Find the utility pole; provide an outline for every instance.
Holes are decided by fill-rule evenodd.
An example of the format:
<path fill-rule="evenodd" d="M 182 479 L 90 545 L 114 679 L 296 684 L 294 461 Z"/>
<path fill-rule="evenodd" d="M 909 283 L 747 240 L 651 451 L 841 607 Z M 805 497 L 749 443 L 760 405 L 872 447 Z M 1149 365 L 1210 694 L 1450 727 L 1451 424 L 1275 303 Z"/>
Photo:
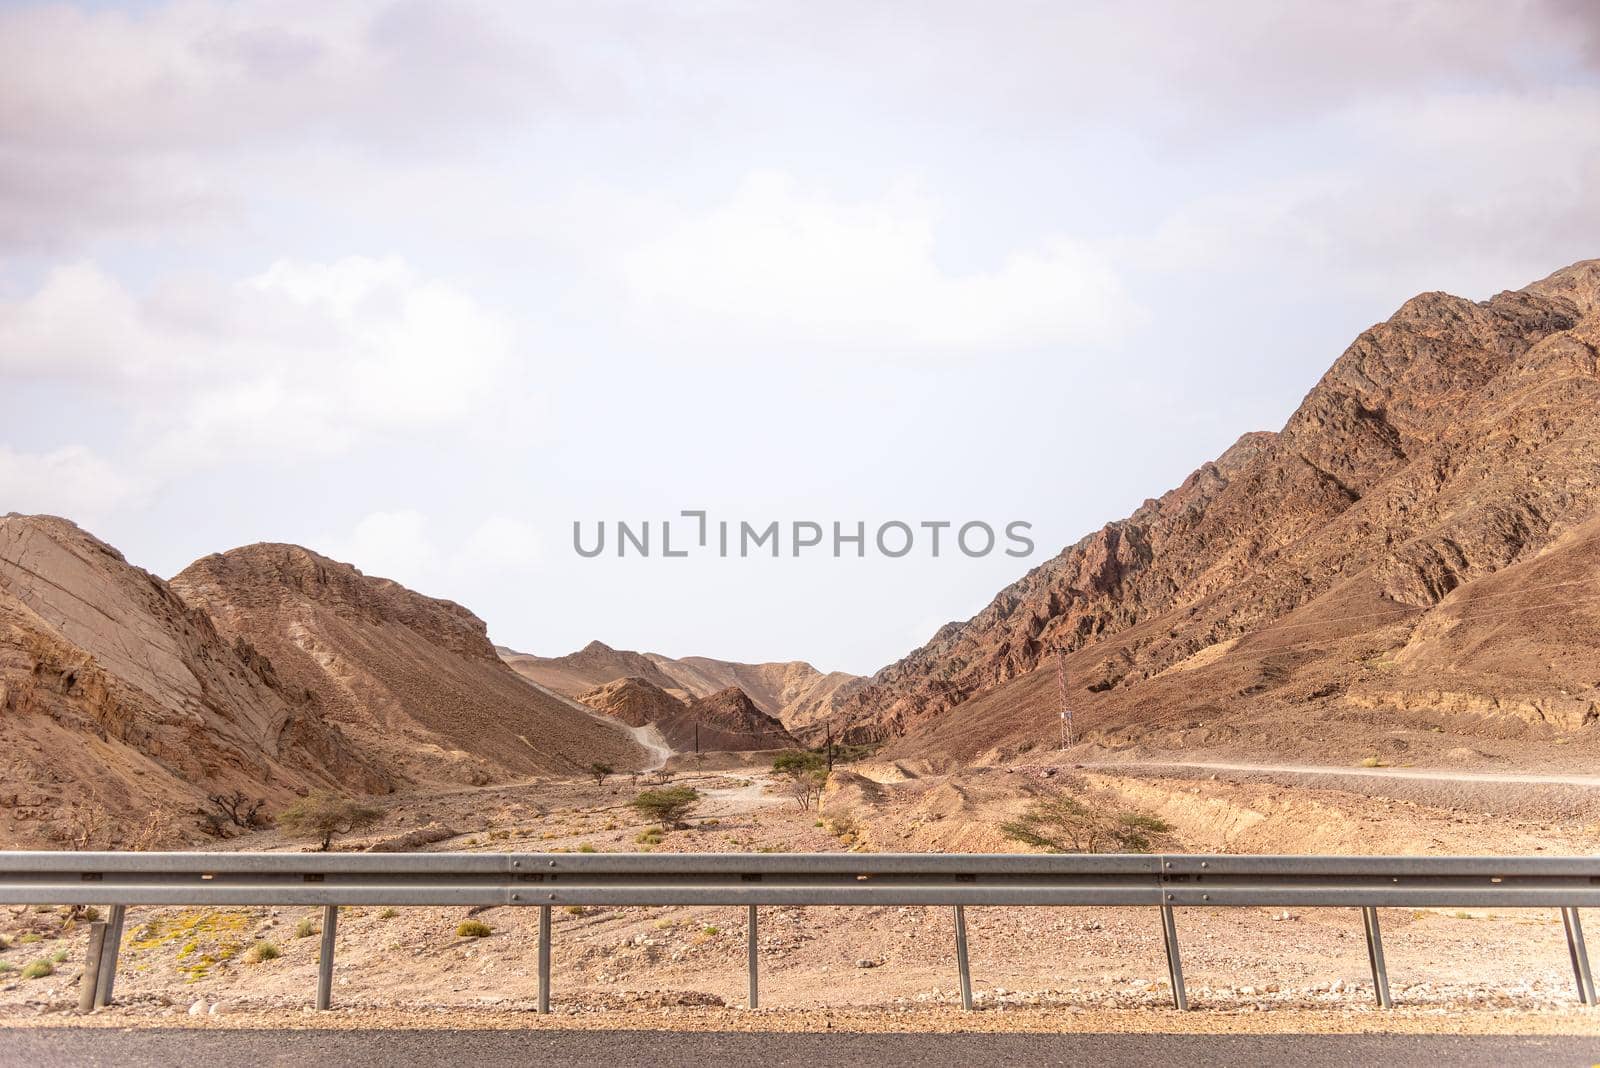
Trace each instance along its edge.
<path fill-rule="evenodd" d="M 1060 697 L 1061 750 L 1068 749 L 1072 744 L 1073 733 L 1072 726 L 1072 713 L 1069 704 L 1063 653 L 1058 645 L 1055 650 L 1058 685 Z"/>

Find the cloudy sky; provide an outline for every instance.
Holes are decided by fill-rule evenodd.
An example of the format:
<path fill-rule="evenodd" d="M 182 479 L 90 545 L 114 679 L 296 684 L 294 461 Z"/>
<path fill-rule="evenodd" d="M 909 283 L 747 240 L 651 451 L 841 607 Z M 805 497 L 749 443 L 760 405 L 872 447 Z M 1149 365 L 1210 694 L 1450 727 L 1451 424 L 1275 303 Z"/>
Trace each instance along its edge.
<path fill-rule="evenodd" d="M 162 576 L 207 553 L 258 540 L 295 541 L 474 609 L 503 644 L 554 655 L 598 637 L 616 646 L 748 660 L 807 658 L 826 669 L 874 671 L 1077 537 L 1165 490 L 1249 429 L 1276 428 L 1353 336 L 1419 290 L 1443 289 L 1480 299 L 1600 252 L 1600 10 L 1590 3 L 1012 3 L 499 3 L 181 2 L 0 5 L 0 509 L 66 514 Z M 1008 557 L 581 559 L 572 550 L 573 521 L 666 519 L 687 508 L 735 521 L 1030 521 L 1040 550 L 1028 561 Z"/>

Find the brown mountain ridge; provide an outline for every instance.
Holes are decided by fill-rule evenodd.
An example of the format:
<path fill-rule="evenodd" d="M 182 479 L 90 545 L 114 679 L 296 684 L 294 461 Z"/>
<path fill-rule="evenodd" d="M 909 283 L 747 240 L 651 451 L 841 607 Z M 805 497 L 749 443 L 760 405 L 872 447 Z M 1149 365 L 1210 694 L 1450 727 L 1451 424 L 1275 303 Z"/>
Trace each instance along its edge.
<path fill-rule="evenodd" d="M 1600 671 L 1595 665 L 1600 579 L 1600 261 L 1584 261 L 1520 290 L 1475 302 L 1437 292 L 1420 295 L 1354 340 L 1278 432 L 1248 434 L 1177 488 L 1081 540 L 1003 591 L 974 619 L 945 626 L 925 645 L 884 669 L 850 698 L 846 709 L 855 737 L 893 739 L 891 753 L 966 760 L 997 746 L 1035 745 L 1058 735 L 1056 679 L 1053 651 L 1063 651 L 1077 727 L 1104 744 L 1191 745 L 1241 737 L 1286 751 L 1313 749 L 1329 731 L 1353 749 L 1377 725 L 1451 723 L 1488 734 L 1542 736 L 1583 727 L 1600 719 Z"/>

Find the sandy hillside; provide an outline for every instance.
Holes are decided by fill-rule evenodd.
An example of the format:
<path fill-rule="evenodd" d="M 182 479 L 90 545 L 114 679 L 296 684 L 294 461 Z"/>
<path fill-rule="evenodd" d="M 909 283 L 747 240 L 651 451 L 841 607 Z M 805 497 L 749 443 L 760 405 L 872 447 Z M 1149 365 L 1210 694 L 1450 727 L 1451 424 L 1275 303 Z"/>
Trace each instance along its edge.
<path fill-rule="evenodd" d="M 319 785 L 376 792 L 390 788 L 387 776 L 359 753 L 300 686 L 281 677 L 255 647 L 219 633 L 206 613 L 186 605 L 164 581 L 127 563 L 118 551 L 63 519 L 13 515 L 0 518 L 0 740 L 6 755 L 0 795 L 0 843 L 9 846 L 164 845 L 193 834 L 185 815 L 209 794 L 239 790 L 278 803 Z"/>
<path fill-rule="evenodd" d="M 485 623 L 460 605 L 424 596 L 297 546 L 261 544 L 203 558 L 172 579 L 173 588 L 189 603 L 210 613 L 224 635 L 248 641 L 271 657 L 281 677 L 315 694 L 325 711 L 363 751 L 398 777 L 482 783 L 541 773 L 574 772 L 600 760 L 621 767 L 642 766 L 647 757 L 625 729 L 530 687 L 500 659 L 487 637 Z"/>

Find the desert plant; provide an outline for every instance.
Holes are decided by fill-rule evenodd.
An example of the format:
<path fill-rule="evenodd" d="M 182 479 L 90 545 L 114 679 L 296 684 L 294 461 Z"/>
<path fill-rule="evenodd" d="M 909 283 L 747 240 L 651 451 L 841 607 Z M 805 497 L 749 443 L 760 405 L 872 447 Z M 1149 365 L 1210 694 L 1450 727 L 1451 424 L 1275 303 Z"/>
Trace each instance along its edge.
<path fill-rule="evenodd" d="M 681 786 L 667 789 L 645 791 L 636 796 L 630 804 L 642 815 L 659 822 L 663 827 L 682 828 L 699 799 L 699 792 L 691 787 Z"/>
<path fill-rule="evenodd" d="M 298 800 L 278 815 L 277 823 L 290 832 L 320 839 L 319 851 L 328 851 L 335 835 L 349 832 L 376 822 L 382 815 L 381 810 L 327 791 L 318 791 Z"/>
<path fill-rule="evenodd" d="M 456 929 L 457 936 L 464 938 L 481 938 L 490 935 L 492 929 L 486 924 L 477 920 L 467 920 L 460 923 Z"/>
<path fill-rule="evenodd" d="M 207 802 L 226 823 L 247 830 L 256 828 L 262 825 L 261 810 L 266 806 L 266 800 L 262 798 L 252 800 L 242 791 L 237 790 L 229 794 L 218 794 L 208 795 Z"/>
<path fill-rule="evenodd" d="M 1001 831 L 1014 840 L 1057 853 L 1148 852 L 1158 840 L 1170 833 L 1172 826 L 1157 817 L 1131 810 L 1116 810 L 1113 798 L 1088 794 L 1082 799 L 1065 791 L 1036 801 L 1023 816 L 1001 825 Z"/>
<path fill-rule="evenodd" d="M 258 941 L 252 945 L 246 954 L 246 961 L 257 964 L 276 959 L 281 956 L 281 951 L 277 945 L 269 941 Z"/>
<path fill-rule="evenodd" d="M 300 920 L 295 929 L 294 934 L 295 938 L 306 938 L 311 937 L 317 934 L 319 930 L 316 924 L 311 918 L 307 917 Z"/>
<path fill-rule="evenodd" d="M 378 914 L 379 919 L 387 920 L 396 918 L 399 914 L 398 910 L 392 907 L 387 907 Z"/>
<path fill-rule="evenodd" d="M 578 848 L 578 852 L 583 853 L 593 853 L 597 852 L 596 847 L 589 843 L 581 843 Z"/>
<path fill-rule="evenodd" d="M 54 965 L 49 960 L 41 958 L 33 961 L 22 968 L 20 974 L 23 979 L 36 979 L 53 975 L 55 971 Z"/>
<path fill-rule="evenodd" d="M 821 795 L 830 773 L 827 761 L 823 755 L 796 750 L 779 754 L 773 761 L 772 771 L 787 781 L 787 787 L 802 811 L 810 810 L 814 799 L 820 809 Z"/>
<path fill-rule="evenodd" d="M 597 785 L 602 785 L 606 777 L 613 773 L 614 768 L 611 764 L 597 761 L 589 764 L 589 773 L 594 778 Z"/>
<path fill-rule="evenodd" d="M 660 827 L 648 827 L 635 838 L 636 843 L 649 846 L 660 844 L 666 832 Z"/>

